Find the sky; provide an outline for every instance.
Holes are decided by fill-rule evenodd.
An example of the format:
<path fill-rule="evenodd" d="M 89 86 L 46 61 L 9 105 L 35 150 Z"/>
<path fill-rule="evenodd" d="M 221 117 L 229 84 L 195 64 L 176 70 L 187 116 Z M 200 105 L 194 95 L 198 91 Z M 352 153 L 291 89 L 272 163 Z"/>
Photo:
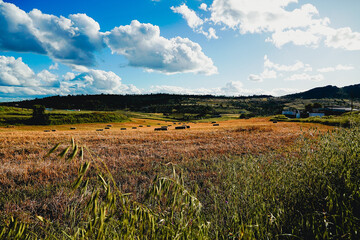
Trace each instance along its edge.
<path fill-rule="evenodd" d="M 70 0 L 55 1 L 43 0 L 0 0 L 0 102 L 12 101 L 58 95 L 99 94 L 145 94 L 152 93 L 207 94 L 233 96 L 243 96 L 265 94 L 280 96 L 328 85 L 345 86 L 360 83 L 360 0 L 354 0 L 180 0 Z"/>

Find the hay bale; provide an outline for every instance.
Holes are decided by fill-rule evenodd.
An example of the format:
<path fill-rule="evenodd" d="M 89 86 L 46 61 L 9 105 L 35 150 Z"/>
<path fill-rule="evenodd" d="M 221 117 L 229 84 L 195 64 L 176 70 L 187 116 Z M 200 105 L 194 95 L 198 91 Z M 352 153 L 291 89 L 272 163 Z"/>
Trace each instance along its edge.
<path fill-rule="evenodd" d="M 161 126 L 162 129 L 166 129 L 167 131 L 168 127 L 169 126 Z"/>
<path fill-rule="evenodd" d="M 70 130 L 76 130 L 76 127 L 71 127 Z"/>
<path fill-rule="evenodd" d="M 151 125 L 147 125 L 147 127 L 151 127 Z"/>
<path fill-rule="evenodd" d="M 137 129 L 137 127 L 132 127 L 132 129 Z"/>
<path fill-rule="evenodd" d="M 190 129 L 189 128 L 191 127 L 187 125 L 186 128 Z"/>
<path fill-rule="evenodd" d="M 275 119 L 273 122 L 274 123 L 278 123 Z"/>
<path fill-rule="evenodd" d="M 112 127 L 112 125 L 107 125 L 107 127 Z"/>
<path fill-rule="evenodd" d="M 56 130 L 54 129 L 51 130 L 52 132 L 56 132 Z"/>
<path fill-rule="evenodd" d="M 156 128 L 153 130 L 158 131 L 166 131 L 169 129 L 165 128 L 159 127 L 161 128 Z"/>
<path fill-rule="evenodd" d="M 219 126 L 219 124 L 213 124 L 213 126 Z"/>
<path fill-rule="evenodd" d="M 110 127 L 105 127 L 105 129 L 110 129 Z"/>
<path fill-rule="evenodd" d="M 143 127 L 143 125 L 139 125 L 139 127 Z"/>
<path fill-rule="evenodd" d="M 121 128 L 121 130 L 126 130 L 126 128 Z"/>
<path fill-rule="evenodd" d="M 44 132 L 50 132 L 50 130 L 44 130 Z"/>
<path fill-rule="evenodd" d="M 176 126 L 175 129 L 177 130 L 182 129 L 186 129 L 186 126 Z"/>
<path fill-rule="evenodd" d="M 217 123 L 215 122 L 217 121 L 214 121 L 210 123 L 214 124 Z"/>
<path fill-rule="evenodd" d="M 96 129 L 96 131 L 103 131 L 103 129 Z"/>

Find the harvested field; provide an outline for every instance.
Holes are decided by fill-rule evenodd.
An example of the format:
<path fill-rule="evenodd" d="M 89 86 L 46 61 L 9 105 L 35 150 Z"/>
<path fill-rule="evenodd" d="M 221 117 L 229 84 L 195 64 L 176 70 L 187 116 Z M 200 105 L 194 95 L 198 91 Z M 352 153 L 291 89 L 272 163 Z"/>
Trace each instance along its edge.
<path fill-rule="evenodd" d="M 95 131 L 105 125 L 101 124 L 79 124 L 72 130 L 66 125 L 56 127 L 57 132 L 44 132 L 46 126 L 31 127 L 27 126 L 11 128 L 0 128 L 0 192 L 13 196 L 13 202 L 0 203 L 1 208 L 0 215 L 6 216 L 17 214 L 30 221 L 30 217 L 42 211 L 45 216 L 52 214 L 61 217 L 65 210 L 61 209 L 69 200 L 63 189 L 66 184 L 75 177 L 80 163 L 66 161 L 55 156 L 45 157 L 46 153 L 57 143 L 61 142 L 68 143 L 72 137 L 77 141 L 86 146 L 105 161 L 124 192 L 132 192 L 134 199 L 138 197 L 140 192 L 147 188 L 153 177 L 165 168 L 167 163 L 186 165 L 193 174 L 194 178 L 208 178 L 217 173 L 213 169 L 199 173 L 196 165 L 192 165 L 192 162 L 207 161 L 245 154 L 259 155 L 271 152 L 278 154 L 287 154 L 298 137 L 305 133 L 301 130 L 317 127 L 321 132 L 332 128 L 328 126 L 298 123 L 282 123 L 274 124 L 267 119 L 236 120 L 220 122 L 220 126 L 215 128 L 209 123 L 188 124 L 192 127 L 186 131 L 178 131 L 170 127 L 168 131 L 154 132 L 154 128 L 142 128 L 135 131 L 122 131 L 123 128 L 130 128 L 144 124 L 156 125 L 156 123 L 146 120 L 136 119 L 131 122 L 125 123 L 112 123 L 112 129 L 105 132 Z M 24 192 L 31 195 L 36 194 L 35 199 L 20 198 Z"/>

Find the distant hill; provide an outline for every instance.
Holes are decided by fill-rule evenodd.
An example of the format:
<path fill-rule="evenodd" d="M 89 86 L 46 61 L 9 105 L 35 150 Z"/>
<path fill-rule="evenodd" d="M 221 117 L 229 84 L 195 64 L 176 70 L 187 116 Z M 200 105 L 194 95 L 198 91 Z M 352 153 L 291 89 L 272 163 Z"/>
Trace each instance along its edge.
<path fill-rule="evenodd" d="M 340 88 L 333 86 L 328 86 L 316 88 L 303 92 L 280 97 L 276 97 L 265 95 L 230 97 L 226 96 L 200 95 L 162 94 L 126 95 L 111 95 L 101 94 L 97 95 L 55 96 L 16 102 L 0 103 L 2 105 L 26 108 L 31 108 L 35 105 L 42 105 L 47 108 L 60 109 L 75 109 L 99 111 L 126 110 L 151 113 L 178 114 L 185 114 L 211 115 L 231 113 L 241 114 L 250 112 L 258 116 L 266 116 L 280 113 L 284 107 L 293 104 L 299 106 L 298 99 L 321 99 L 325 100 L 324 105 L 332 105 L 334 100 L 341 99 L 353 99 L 360 100 L 360 84 Z M 342 105 L 348 104 L 343 102 Z"/>
<path fill-rule="evenodd" d="M 0 105 L 13 106 L 25 108 L 31 108 L 35 105 L 42 105 L 47 108 L 62 109 L 100 110 L 105 111 L 124 109 L 129 109 L 134 111 L 153 112 L 163 112 L 163 108 L 167 106 L 171 107 L 170 110 L 175 106 L 183 104 L 183 109 L 185 105 L 195 105 L 199 102 L 204 102 L 204 100 L 219 100 L 230 101 L 233 99 L 255 99 L 270 98 L 273 96 L 265 95 L 261 95 L 242 97 L 229 97 L 223 96 L 201 95 L 191 95 L 169 94 L 156 94 L 134 95 L 111 95 L 101 94 L 99 95 L 81 95 L 55 96 L 38 99 L 20 101 L 18 102 L 0 103 Z M 156 108 L 162 108 L 161 110 Z"/>
<path fill-rule="evenodd" d="M 340 88 L 339 88 L 335 86 L 327 85 L 329 86 L 315 88 L 304 92 L 293 94 L 287 95 L 283 97 L 285 98 L 293 98 L 312 99 L 333 98 L 344 98 L 348 99 L 353 98 L 360 98 L 360 84 L 356 84 L 358 85 L 353 85 Z"/>

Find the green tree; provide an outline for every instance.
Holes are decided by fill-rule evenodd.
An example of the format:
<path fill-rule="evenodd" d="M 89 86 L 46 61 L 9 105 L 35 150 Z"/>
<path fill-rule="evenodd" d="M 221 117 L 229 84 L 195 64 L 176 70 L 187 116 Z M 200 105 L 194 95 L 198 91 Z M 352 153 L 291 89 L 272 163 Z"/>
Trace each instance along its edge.
<path fill-rule="evenodd" d="M 31 120 L 32 124 L 39 125 L 48 125 L 50 123 L 49 119 L 49 115 L 47 114 L 45 114 L 45 106 L 41 105 L 34 105 L 33 108 L 33 113 L 32 118 Z"/>

